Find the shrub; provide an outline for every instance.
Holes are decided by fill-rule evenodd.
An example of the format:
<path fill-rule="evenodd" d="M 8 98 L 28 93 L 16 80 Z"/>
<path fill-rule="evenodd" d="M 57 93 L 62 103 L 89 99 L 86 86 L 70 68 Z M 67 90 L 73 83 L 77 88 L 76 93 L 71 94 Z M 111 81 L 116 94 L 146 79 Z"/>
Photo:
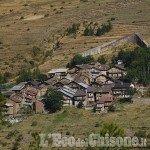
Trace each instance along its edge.
<path fill-rule="evenodd" d="M 23 15 L 22 17 L 21 15 L 20 19 L 24 19 Z"/>
<path fill-rule="evenodd" d="M 44 17 L 48 17 L 49 15 L 50 14 L 45 14 Z"/>
<path fill-rule="evenodd" d="M 33 68 L 35 64 L 34 61 L 29 61 L 29 63 L 30 63 Z"/>
<path fill-rule="evenodd" d="M 80 101 L 77 106 L 77 108 L 82 108 L 84 105 L 82 101 Z"/>
<path fill-rule="evenodd" d="M 132 99 L 130 98 L 120 98 L 119 101 L 121 103 L 132 103 Z"/>
<path fill-rule="evenodd" d="M 147 136 L 147 138 L 150 138 L 150 132 Z"/>
<path fill-rule="evenodd" d="M 95 127 L 99 127 L 101 125 L 97 122 L 95 125 Z"/>
<path fill-rule="evenodd" d="M 16 130 L 12 131 L 10 131 L 6 137 L 8 139 L 9 139 L 17 134 L 19 132 Z"/>
<path fill-rule="evenodd" d="M 99 57 L 97 61 L 102 64 L 105 64 L 107 62 L 103 55 Z"/>
<path fill-rule="evenodd" d="M 79 31 L 80 24 L 73 24 L 72 27 L 67 28 L 66 33 L 67 31 L 67 35 L 69 35 L 75 33 L 73 34 L 77 33 L 78 29 Z"/>
<path fill-rule="evenodd" d="M 70 135 L 70 132 L 68 131 L 67 130 L 66 135 Z"/>
<path fill-rule="evenodd" d="M 116 19 L 113 17 L 109 20 L 114 21 Z"/>
<path fill-rule="evenodd" d="M 146 137 L 147 136 L 146 131 L 140 130 L 134 134 L 135 136 L 140 137 Z"/>
<path fill-rule="evenodd" d="M 20 142 L 23 138 L 23 135 L 21 134 L 17 137 L 16 142 Z"/>
<path fill-rule="evenodd" d="M 114 112 L 116 109 L 117 108 L 113 105 L 111 105 L 108 109 L 108 111 Z"/>
<path fill-rule="evenodd" d="M 41 51 L 40 48 L 39 48 L 35 46 L 33 48 L 33 55 L 34 57 L 38 55 L 40 52 Z"/>
<path fill-rule="evenodd" d="M 80 0 L 80 2 L 88 2 L 88 0 Z"/>
<path fill-rule="evenodd" d="M 82 56 L 78 54 L 79 55 L 75 55 L 72 59 L 70 63 L 68 63 L 66 67 L 69 68 L 75 67 L 77 65 L 85 64 L 89 63 L 94 62 L 94 60 L 93 56 L 89 56 L 83 57 Z"/>
<path fill-rule="evenodd" d="M 37 121 L 33 121 L 31 125 L 32 126 L 37 126 Z"/>

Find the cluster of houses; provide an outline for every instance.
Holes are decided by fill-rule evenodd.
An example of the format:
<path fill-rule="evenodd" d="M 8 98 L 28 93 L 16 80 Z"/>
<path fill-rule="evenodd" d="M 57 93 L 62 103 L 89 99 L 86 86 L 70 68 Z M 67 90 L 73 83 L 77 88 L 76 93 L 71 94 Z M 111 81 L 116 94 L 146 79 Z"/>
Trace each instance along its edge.
<path fill-rule="evenodd" d="M 88 64 L 76 65 L 73 69 L 63 68 L 53 69 L 48 72 L 49 77 L 50 78 L 43 82 L 36 81 L 23 82 L 13 87 L 10 92 L 4 94 L 8 98 L 8 102 L 5 106 L 7 109 L 6 115 L 13 116 L 21 112 L 22 108 L 27 108 L 29 107 L 37 113 L 42 113 L 45 111 L 44 108 L 43 96 L 44 96 L 48 88 L 54 88 L 62 93 L 64 97 L 64 106 L 77 106 L 82 101 L 85 108 L 92 107 L 96 105 L 96 112 L 106 111 L 112 104 L 115 97 L 128 97 L 125 91 L 129 88 L 135 86 L 131 83 L 124 83 L 122 80 L 126 74 L 126 70 L 123 65 L 119 60 L 117 64 L 112 66 L 104 65 L 99 64 L 101 63 L 96 62 Z"/>

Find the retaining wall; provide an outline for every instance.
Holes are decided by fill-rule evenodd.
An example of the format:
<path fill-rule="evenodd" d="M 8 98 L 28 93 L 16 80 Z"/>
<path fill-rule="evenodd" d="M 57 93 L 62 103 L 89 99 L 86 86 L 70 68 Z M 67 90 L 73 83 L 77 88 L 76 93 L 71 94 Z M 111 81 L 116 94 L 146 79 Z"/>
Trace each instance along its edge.
<path fill-rule="evenodd" d="M 133 43 L 131 44 L 136 44 L 142 47 L 148 47 L 148 43 L 142 39 L 140 35 L 136 33 L 132 34 L 131 34 L 117 40 L 114 40 L 105 44 L 91 49 L 83 52 L 81 53 L 80 54 L 85 57 L 86 56 L 91 55 L 95 55 L 108 50 L 118 47 L 123 45 Z"/>

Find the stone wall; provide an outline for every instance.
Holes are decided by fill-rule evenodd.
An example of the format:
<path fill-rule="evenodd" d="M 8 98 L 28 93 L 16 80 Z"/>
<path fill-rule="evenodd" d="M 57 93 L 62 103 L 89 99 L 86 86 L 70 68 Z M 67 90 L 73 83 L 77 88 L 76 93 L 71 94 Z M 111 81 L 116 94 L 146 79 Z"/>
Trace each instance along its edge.
<path fill-rule="evenodd" d="M 142 47 L 148 47 L 148 43 L 142 39 L 140 35 L 136 33 L 132 34 L 131 34 L 117 40 L 114 40 L 105 44 L 91 49 L 81 53 L 80 54 L 85 57 L 86 56 L 91 55 L 95 55 L 108 50 L 118 47 L 123 45 L 133 43 L 131 44 L 136 44 Z"/>

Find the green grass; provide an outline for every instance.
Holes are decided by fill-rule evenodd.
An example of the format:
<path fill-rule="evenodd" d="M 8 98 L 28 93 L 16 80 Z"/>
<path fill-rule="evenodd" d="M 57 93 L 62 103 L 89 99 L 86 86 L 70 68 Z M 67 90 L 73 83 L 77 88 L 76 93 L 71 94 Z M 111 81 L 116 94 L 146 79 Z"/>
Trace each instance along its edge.
<path fill-rule="evenodd" d="M 37 114 L 30 116 L 29 116 L 22 122 L 13 125 L 9 127 L 5 126 L 0 126 L 1 130 L 0 131 L 0 139 L 1 143 L 6 143 L 4 142 L 10 143 L 5 146 L 0 145 L 0 149 L 11 149 L 12 145 L 16 138 L 15 136 L 11 136 L 11 137 L 8 141 L 6 137 L 9 133 L 13 133 L 16 129 L 18 131 L 17 135 L 22 134 L 23 136 L 23 140 L 21 141 L 24 144 L 20 146 L 21 150 L 23 147 L 27 148 L 32 140 L 33 141 L 31 134 L 36 132 L 47 133 L 45 134 L 52 133 L 62 133 L 63 136 L 73 136 L 76 138 L 80 138 L 84 139 L 86 137 L 91 133 L 99 133 L 100 130 L 102 126 L 105 122 L 109 122 L 112 121 L 118 124 L 119 126 L 124 128 L 127 135 L 134 135 L 134 133 L 140 131 L 138 130 L 146 131 L 146 135 L 150 133 L 150 127 L 149 129 L 150 121 L 150 116 L 149 118 L 150 110 L 150 105 L 130 104 L 122 104 L 118 107 L 122 107 L 123 108 L 119 111 L 112 113 L 107 113 L 95 114 L 90 111 L 87 111 L 83 109 L 79 109 L 72 107 L 64 107 L 63 110 L 58 112 L 54 114 Z M 32 123 L 36 120 L 37 124 L 36 126 L 32 126 Z M 95 124 L 99 124 L 98 128 Z M 65 135 L 69 133 L 71 135 Z"/>

